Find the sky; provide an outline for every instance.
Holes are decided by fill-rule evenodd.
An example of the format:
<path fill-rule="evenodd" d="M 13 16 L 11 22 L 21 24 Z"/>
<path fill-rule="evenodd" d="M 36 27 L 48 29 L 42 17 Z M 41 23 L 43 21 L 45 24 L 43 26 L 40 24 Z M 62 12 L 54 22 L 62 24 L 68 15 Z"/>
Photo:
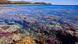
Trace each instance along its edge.
<path fill-rule="evenodd" d="M 22 1 L 35 2 L 47 2 L 57 5 L 78 5 L 78 0 L 10 0 L 13 1 Z"/>

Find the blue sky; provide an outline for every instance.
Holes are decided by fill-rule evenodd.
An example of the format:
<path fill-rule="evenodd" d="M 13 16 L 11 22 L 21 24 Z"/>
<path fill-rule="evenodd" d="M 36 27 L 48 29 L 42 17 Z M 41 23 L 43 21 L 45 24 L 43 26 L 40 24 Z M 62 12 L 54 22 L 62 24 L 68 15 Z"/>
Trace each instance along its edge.
<path fill-rule="evenodd" d="M 78 5 L 78 0 L 10 0 L 13 1 L 26 1 L 37 2 L 49 2 L 53 4 L 60 5 Z"/>

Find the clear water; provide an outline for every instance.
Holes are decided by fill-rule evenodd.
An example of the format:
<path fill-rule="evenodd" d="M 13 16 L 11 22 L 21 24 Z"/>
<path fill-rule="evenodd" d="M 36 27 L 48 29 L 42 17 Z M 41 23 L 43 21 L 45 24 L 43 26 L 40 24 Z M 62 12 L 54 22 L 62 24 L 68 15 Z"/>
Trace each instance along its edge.
<path fill-rule="evenodd" d="M 33 4 L 35 5 L 30 4 L 26 5 L 27 4 L 20 4 L 22 5 L 16 4 L 18 5 L 8 5 L 4 7 L 6 11 L 6 8 L 11 8 L 9 9 L 15 8 L 17 10 L 13 11 L 8 11 L 4 13 L 7 14 L 12 14 L 21 13 L 19 12 L 24 13 L 29 13 L 33 15 L 41 14 L 45 15 L 49 15 L 60 16 L 77 16 L 78 14 L 78 6 L 76 5 L 68 5 L 70 6 L 66 5 L 43 5 Z"/>
<path fill-rule="evenodd" d="M 0 37 L 1 39 L 0 44 L 32 44 L 30 43 L 34 44 L 36 44 L 32 42 L 37 42 L 39 44 L 64 44 L 62 43 L 67 44 L 74 44 L 74 38 L 76 34 L 74 32 L 77 30 L 78 30 L 78 6 L 72 5 L 66 6 L 68 5 L 40 5 L 34 4 L 36 5 L 28 4 L 29 5 L 23 4 L 19 5 L 15 5 L 11 4 L 13 5 L 6 5 L 2 7 L 0 7 Z M 7 25 L 11 25 L 8 27 Z M 12 25 L 16 25 L 14 26 L 13 26 Z M 12 26 L 13 27 L 10 27 L 10 26 Z M 74 29 L 75 31 L 73 31 Z"/>
<path fill-rule="evenodd" d="M 18 4 L 17 5 L 11 4 L 13 5 L 7 5 L 3 7 L 0 7 L 0 18 L 1 22 L 7 21 L 6 22 L 6 23 L 11 22 L 15 20 L 18 20 L 16 21 L 21 20 L 20 18 L 16 17 L 20 15 L 22 16 L 25 15 L 23 16 L 27 15 L 34 16 L 34 17 L 38 17 L 38 19 L 37 20 L 41 19 L 40 15 L 43 16 L 41 15 L 52 16 L 57 16 L 61 18 L 63 22 L 65 20 L 68 22 L 73 22 L 74 24 L 78 24 L 78 19 L 77 21 L 78 17 L 77 19 L 78 15 L 78 6 L 76 5 L 68 5 L 70 6 L 66 5 L 43 5 L 33 4 L 35 5 L 29 4 L 20 4 L 22 5 Z M 31 18 L 27 17 L 30 18 L 27 20 L 33 19 Z M 15 16 L 16 14 L 17 16 Z M 5 21 L 5 19 L 6 19 L 6 20 Z M 40 21 L 41 21 L 42 20 L 40 20 Z M 23 21 L 21 21 L 21 22 L 22 22 Z M 19 23 L 20 23 L 20 22 L 19 21 Z"/>

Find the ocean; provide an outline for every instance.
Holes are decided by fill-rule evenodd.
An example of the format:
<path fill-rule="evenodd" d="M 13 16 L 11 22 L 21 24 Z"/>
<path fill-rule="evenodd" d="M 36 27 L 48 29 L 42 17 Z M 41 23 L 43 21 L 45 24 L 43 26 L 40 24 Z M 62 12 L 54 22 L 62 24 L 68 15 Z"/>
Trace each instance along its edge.
<path fill-rule="evenodd" d="M 23 13 L 31 13 L 32 15 L 35 14 L 33 15 L 38 14 L 42 14 L 49 15 L 62 16 L 77 16 L 78 14 L 78 6 L 76 5 L 45 5 L 41 4 L 43 5 L 37 4 L 19 4 L 13 5 L 15 4 L 10 4 L 3 7 L 0 7 L 1 9 L 4 8 L 5 8 L 5 10 L 9 8 L 12 9 L 10 8 L 14 9 L 13 8 L 17 10 L 13 11 L 7 11 L 7 13 L 5 12 L 7 14 L 15 14 L 20 12 Z"/>

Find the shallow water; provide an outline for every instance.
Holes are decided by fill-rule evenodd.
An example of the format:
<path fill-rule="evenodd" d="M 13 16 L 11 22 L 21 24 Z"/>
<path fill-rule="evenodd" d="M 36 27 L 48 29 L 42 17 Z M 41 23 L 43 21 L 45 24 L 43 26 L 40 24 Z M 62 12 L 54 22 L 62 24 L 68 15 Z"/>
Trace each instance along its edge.
<path fill-rule="evenodd" d="M 66 38 L 67 36 L 66 42 L 65 39 L 64 40 L 64 41 L 62 39 L 62 43 L 63 42 L 69 43 L 67 44 L 74 44 L 73 40 L 74 42 L 73 36 L 70 41 L 70 38 L 67 34 L 66 36 L 67 33 L 63 33 L 60 31 L 64 31 L 68 30 L 70 32 L 67 32 L 72 35 L 73 35 L 70 31 L 72 30 L 70 29 L 77 30 L 78 30 L 78 6 L 76 5 L 68 5 L 70 6 L 64 5 L 39 5 L 35 4 L 35 5 L 30 4 L 26 5 L 27 4 L 20 4 L 22 5 L 18 4 L 16 5 L 12 4 L 11 6 L 11 4 L 7 5 L 0 7 L 0 33 L 1 31 L 0 36 L 2 39 L 1 38 L 0 40 L 1 40 L 0 43 L 1 44 L 12 44 L 10 43 L 14 44 L 21 44 L 27 43 L 25 44 L 29 44 L 29 40 L 32 44 L 34 44 L 39 41 L 40 43 L 37 44 L 46 44 L 44 43 L 49 44 L 59 44 L 61 43 L 60 39 L 59 41 L 58 38 L 61 39 L 59 38 L 63 36 L 59 34 L 64 34 L 64 35 L 63 39 L 64 37 Z M 11 39 L 9 39 L 8 35 L 9 36 L 10 36 Z M 60 35 L 60 37 L 57 36 Z M 35 38 L 35 40 L 32 39 Z M 25 42 L 23 43 L 23 40 Z M 4 35 L 4 38 L 2 38 L 3 37 Z M 5 38 L 7 37 L 8 39 Z M 67 40 L 68 39 L 69 37 L 69 40 Z M 49 40 L 48 42 L 46 41 Z M 34 43 L 31 42 L 33 41 Z M 8 41 L 10 40 L 10 42 Z"/>
<path fill-rule="evenodd" d="M 21 13 L 29 13 L 33 15 L 33 14 L 36 14 L 37 15 L 37 14 L 44 14 L 44 15 L 54 15 L 57 16 L 58 15 L 58 16 L 63 16 L 64 15 L 64 16 L 70 16 L 71 15 L 71 16 L 77 16 L 78 12 L 77 11 L 78 11 L 78 6 L 77 5 L 69 5 L 69 6 L 68 5 L 37 5 L 37 4 L 32 5 L 32 4 L 28 4 L 27 6 L 26 4 L 21 4 L 20 6 L 18 3 L 17 5 L 12 4 L 12 5 L 8 5 L 4 7 L 0 7 L 1 9 L 0 11 L 2 10 L 2 11 L 5 11 L 6 14 L 16 14 L 16 13 L 20 13 L 21 12 Z M 7 10 L 7 9 L 10 9 L 10 10 Z M 12 11 L 11 9 L 13 9 Z M 6 9 L 7 11 L 5 11 Z M 3 9 L 2 8 L 3 8 Z M 15 10 L 14 10 L 15 9 Z"/>
<path fill-rule="evenodd" d="M 14 4 L 10 4 L 3 7 L 0 7 L 0 18 L 7 18 L 8 19 L 9 16 L 11 17 L 9 19 L 11 19 L 14 18 L 14 15 L 31 15 L 31 16 L 47 15 L 48 16 L 49 15 L 49 16 L 58 16 L 58 17 L 63 17 L 64 18 L 64 17 L 69 17 L 70 18 L 70 17 L 75 17 L 78 16 L 78 6 L 77 5 L 69 5 L 69 6 L 68 5 L 39 5 L 39 4 L 34 4 L 33 6 L 32 4 L 28 4 L 26 5 L 26 4 L 22 4 L 20 5 L 20 4 L 16 4 L 15 6 Z M 17 18 L 16 16 L 15 18 Z M 8 15 L 10 15 L 8 16 Z M 5 17 L 6 16 L 6 17 Z"/>

